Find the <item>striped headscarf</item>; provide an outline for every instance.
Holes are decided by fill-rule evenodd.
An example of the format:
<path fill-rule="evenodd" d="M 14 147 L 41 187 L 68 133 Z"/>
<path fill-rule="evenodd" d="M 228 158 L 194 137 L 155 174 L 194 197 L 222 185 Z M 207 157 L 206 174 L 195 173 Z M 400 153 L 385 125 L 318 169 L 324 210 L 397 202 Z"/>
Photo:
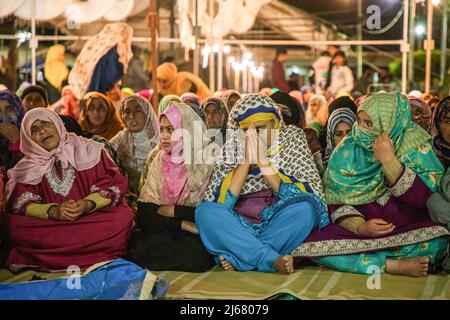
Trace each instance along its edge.
<path fill-rule="evenodd" d="M 327 146 L 325 151 L 324 160 L 327 161 L 330 159 L 332 153 L 335 148 L 334 141 L 333 137 L 337 126 L 339 123 L 344 122 L 348 124 L 352 127 L 357 120 L 356 116 L 351 109 L 346 107 L 344 108 L 340 108 L 333 111 L 328 120 L 327 129 Z"/>

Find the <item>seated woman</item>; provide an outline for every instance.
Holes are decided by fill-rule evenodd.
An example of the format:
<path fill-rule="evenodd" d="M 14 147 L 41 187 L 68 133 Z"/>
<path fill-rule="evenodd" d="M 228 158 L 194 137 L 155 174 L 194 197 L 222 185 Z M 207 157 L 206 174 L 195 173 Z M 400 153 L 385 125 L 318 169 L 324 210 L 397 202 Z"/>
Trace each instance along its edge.
<path fill-rule="evenodd" d="M 225 103 L 228 112 L 231 112 L 232 109 L 235 104 L 241 97 L 240 93 L 238 91 L 234 90 L 228 90 L 224 92 L 222 92 L 216 96 Z"/>
<path fill-rule="evenodd" d="M 33 85 L 25 88 L 22 93 L 20 97 L 23 105 L 26 111 L 27 112 L 35 108 L 47 108 L 48 104 L 49 104 L 47 91 L 42 87 L 38 85 Z"/>
<path fill-rule="evenodd" d="M 450 165 L 450 95 L 440 101 L 434 112 L 433 123 L 433 128 L 436 134 L 433 139 L 433 147 L 438 157 L 446 170 Z"/>
<path fill-rule="evenodd" d="M 20 149 L 20 134 L 19 132 L 21 123 L 25 113 L 25 111 L 19 98 L 13 93 L 7 90 L 0 91 L 0 173 L 4 174 L 6 179 L 6 172 L 15 166 L 22 156 Z"/>
<path fill-rule="evenodd" d="M 353 125 L 357 121 L 356 116 L 351 109 L 345 107 L 343 108 L 337 109 L 332 112 L 328 120 L 327 127 L 327 147 L 325 151 L 324 160 L 325 167 L 326 166 L 334 150 L 342 141 L 347 135 L 351 133 Z"/>
<path fill-rule="evenodd" d="M 430 106 L 424 101 L 421 99 L 414 97 L 408 97 L 409 102 L 412 110 L 412 121 L 420 126 L 429 133 L 430 131 L 432 117 L 432 114 Z"/>
<path fill-rule="evenodd" d="M 100 136 L 110 141 L 119 131 L 125 129 L 119 117 L 113 104 L 109 98 L 102 94 L 97 92 L 90 92 L 81 100 L 82 111 L 80 115 L 79 123 L 84 131 Z"/>
<path fill-rule="evenodd" d="M 322 95 L 318 94 L 313 94 L 309 100 L 308 107 L 306 111 L 306 122 L 307 126 L 316 129 L 319 135 L 321 128 L 326 124 L 326 118 L 319 117 L 323 111 L 327 109 L 327 102 L 326 98 Z"/>
<path fill-rule="evenodd" d="M 220 145 L 224 144 L 226 140 L 226 131 L 227 127 L 228 113 L 227 108 L 223 101 L 218 98 L 210 97 L 203 101 L 201 108 L 204 112 L 206 116 L 208 131 L 208 135 L 211 139 L 213 141 Z"/>
<path fill-rule="evenodd" d="M 130 210 L 123 202 L 123 196 L 127 189 L 127 180 L 121 175 L 101 144 L 67 133 L 62 122 L 56 113 L 47 109 L 34 109 L 25 114 L 21 129 L 21 150 L 25 157 L 12 169 L 8 172 L 6 229 L 12 247 L 7 260 L 8 267 L 14 271 L 25 267 L 38 268 L 44 270 L 63 270 L 72 265 L 76 265 L 83 269 L 100 262 L 115 259 L 125 255 L 132 224 L 132 215 Z"/>
<path fill-rule="evenodd" d="M 129 190 L 133 193 L 138 194 L 140 180 L 149 152 L 159 143 L 159 127 L 157 118 L 150 103 L 142 97 L 134 95 L 129 97 L 122 102 L 120 109 L 120 117 L 125 125 L 125 129 L 119 132 L 116 136 L 111 139 L 111 143 L 114 147 L 121 161 L 125 166 L 128 174 L 129 182 Z"/>
<path fill-rule="evenodd" d="M 202 241 L 210 253 L 215 256 L 216 262 L 221 264 L 225 270 L 235 270 L 289 273 L 293 272 L 293 260 L 290 254 L 308 235 L 314 228 L 323 226 L 330 222 L 322 198 L 322 189 L 319 175 L 303 131 L 297 127 L 285 125 L 278 107 L 273 100 L 261 94 L 251 94 L 240 99 L 233 108 L 229 120 L 228 128 L 235 131 L 233 136 L 226 142 L 216 164 L 203 203 L 197 207 L 195 219 Z M 258 137 L 257 128 L 265 132 L 262 138 Z M 243 130 L 248 132 L 245 138 Z"/>
<path fill-rule="evenodd" d="M 295 256 L 312 258 L 317 263 L 340 271 L 364 274 L 371 274 L 375 271 L 392 274 L 422 277 L 427 275 L 429 264 L 439 263 L 445 253 L 449 232 L 444 228 L 431 221 L 427 208 L 427 200 L 436 189 L 443 174 L 443 169 L 430 144 L 430 136 L 421 128 L 411 121 L 411 110 L 407 97 L 397 92 L 392 93 L 380 92 L 373 95 L 369 95 L 361 105 L 357 114 L 358 123 L 354 125 L 352 131 L 334 152 L 329 162 L 323 181 L 326 198 L 333 223 L 319 232 L 315 232 L 294 252 Z"/>
<path fill-rule="evenodd" d="M 432 194 L 429 198 L 427 202 L 427 206 L 432 220 L 447 227 L 448 230 L 450 230 L 450 172 L 450 168 L 448 168 L 446 173 L 444 177 L 441 181 L 441 186 L 440 191 Z M 447 254 L 445 259 L 443 262 L 443 266 L 444 270 L 450 273 L 450 261 L 449 250 L 447 250 Z"/>
<path fill-rule="evenodd" d="M 179 96 L 187 92 L 194 92 L 202 101 L 213 94 L 211 92 L 201 78 L 189 72 L 178 72 L 175 64 L 171 62 L 165 62 L 158 66 L 157 70 L 158 92 L 164 96 L 171 94 Z"/>
<path fill-rule="evenodd" d="M 195 207 L 201 200 L 211 173 L 212 166 L 204 163 L 203 159 L 194 158 L 206 147 L 205 143 L 198 145 L 194 142 L 194 126 L 202 125 L 202 131 L 206 131 L 206 127 L 198 115 L 188 105 L 181 103 L 172 103 L 167 110 L 160 115 L 160 146 L 148 170 L 148 176 L 142 189 L 138 203 L 138 223 L 142 231 L 142 240 L 132 255 L 138 264 L 154 270 L 175 270 L 191 272 L 202 272 L 211 268 L 214 264 L 213 260 L 204 247 L 199 237 L 194 218 Z"/>

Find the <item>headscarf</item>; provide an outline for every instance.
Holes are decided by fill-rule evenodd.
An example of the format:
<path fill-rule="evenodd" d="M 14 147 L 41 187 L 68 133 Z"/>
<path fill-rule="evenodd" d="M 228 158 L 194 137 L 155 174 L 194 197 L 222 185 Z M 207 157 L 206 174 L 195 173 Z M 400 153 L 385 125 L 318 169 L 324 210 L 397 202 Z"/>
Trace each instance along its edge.
<path fill-rule="evenodd" d="M 190 92 L 186 92 L 180 96 L 181 101 L 184 103 L 192 103 L 198 106 L 200 106 L 201 102 L 198 96 L 194 93 Z"/>
<path fill-rule="evenodd" d="M 337 125 L 343 122 L 349 124 L 351 128 L 357 120 L 356 116 L 350 108 L 344 107 L 345 108 L 340 108 L 333 111 L 330 116 L 328 120 L 327 129 L 327 146 L 325 151 L 324 160 L 328 161 L 335 147 L 333 137 L 335 133 Z"/>
<path fill-rule="evenodd" d="M 261 94 L 250 94 L 240 99 L 233 108 L 229 118 L 228 128 L 234 131 L 231 137 L 224 145 L 215 165 L 212 177 L 205 195 L 205 201 L 223 203 L 230 185 L 234 170 L 244 161 L 243 131 L 238 129 L 244 129 L 256 121 L 265 120 L 275 120 L 275 129 L 279 131 L 274 142 L 267 151 L 267 157 L 276 173 L 284 183 L 295 183 L 303 193 L 305 198 L 312 197 L 316 206 L 322 217 L 327 217 L 327 212 L 324 206 L 321 180 L 311 152 L 308 146 L 304 132 L 300 128 L 293 126 L 286 126 L 282 118 L 281 111 L 273 100 Z M 259 170 L 256 168 L 249 173 L 241 191 L 241 195 L 257 192 L 271 188 Z"/>
<path fill-rule="evenodd" d="M 44 68 L 44 74 L 47 81 L 54 87 L 59 90 L 61 89 L 63 81 L 66 80 L 69 74 L 69 71 L 64 59 L 65 47 L 62 45 L 57 44 L 50 47 L 47 52 Z"/>
<path fill-rule="evenodd" d="M 225 104 L 221 99 L 215 97 L 211 97 L 204 100 L 200 107 L 203 111 L 204 112 L 206 112 L 206 108 L 209 106 L 213 105 L 222 116 L 223 114 L 223 122 L 221 125 L 221 130 L 226 130 L 227 126 L 228 116 L 228 112 L 227 108 Z"/>
<path fill-rule="evenodd" d="M 168 107 L 172 102 L 176 102 L 180 103 L 182 102 L 181 100 L 178 96 L 170 94 L 163 97 L 160 101 L 158 107 L 158 113 L 159 115 L 163 113 Z"/>
<path fill-rule="evenodd" d="M 137 133 L 132 133 L 126 127 L 114 137 L 110 141 L 116 150 L 119 157 L 127 167 L 132 167 L 132 159 L 138 155 L 145 161 L 149 152 L 159 143 L 159 125 L 157 117 L 150 103 L 142 97 L 135 95 L 133 95 L 122 101 L 119 111 L 122 121 L 125 125 L 124 114 L 125 105 L 130 102 L 136 102 L 143 111 L 146 116 L 146 121 L 142 130 Z"/>
<path fill-rule="evenodd" d="M 355 102 L 347 96 L 343 96 L 335 99 L 329 104 L 328 109 L 329 114 L 333 113 L 335 110 L 343 108 L 349 108 L 356 116 L 358 109 L 358 108 Z M 364 101 L 360 101 L 361 103 Z"/>
<path fill-rule="evenodd" d="M 46 106 L 49 103 L 47 91 L 41 86 L 39 85 L 32 85 L 27 87 L 23 90 L 23 91 L 20 97 L 22 101 L 23 101 L 28 94 L 33 93 L 37 93 L 44 99 Z"/>
<path fill-rule="evenodd" d="M 239 92 L 235 90 L 229 90 L 222 92 L 218 92 L 218 94 L 216 96 L 224 102 L 227 108 L 228 113 L 229 112 L 232 110 L 233 106 L 233 105 L 230 104 L 230 98 L 233 96 L 237 96 L 239 100 L 241 97 L 241 96 Z"/>
<path fill-rule="evenodd" d="M 304 102 L 302 93 L 301 92 L 297 90 L 294 90 L 290 92 L 289 95 L 297 100 L 301 105 L 303 107 Z"/>
<path fill-rule="evenodd" d="M 427 124 L 426 125 L 423 129 L 430 133 L 431 128 L 432 116 L 432 114 L 431 107 L 423 100 L 422 99 L 411 96 L 408 99 L 411 106 L 413 105 L 420 108 L 422 111 L 422 116 L 417 117 L 413 113 L 412 116 L 412 120 L 416 123 L 421 126 L 421 123 L 418 122 L 422 120 L 421 118 L 423 118 Z"/>
<path fill-rule="evenodd" d="M 311 103 L 311 101 L 315 100 L 319 102 L 319 108 L 317 111 L 316 115 L 313 115 L 310 106 L 306 111 L 306 122 L 308 126 L 309 126 L 316 122 L 321 124 L 319 125 L 324 126 L 326 122 L 326 120 L 321 117 L 319 117 L 323 111 L 327 106 L 327 101 L 325 97 L 323 95 L 319 94 L 314 94 L 310 97 L 309 102 L 309 106 Z"/>
<path fill-rule="evenodd" d="M 72 133 L 67 133 L 63 123 L 55 112 L 47 109 L 39 108 L 28 111 L 23 120 L 20 133 L 20 150 L 26 156 L 13 168 L 8 171 L 7 197 L 9 198 L 17 183 L 32 185 L 37 185 L 42 181 L 42 177 L 53 168 L 55 161 L 59 160 L 63 169 L 66 169 L 69 165 L 78 171 L 82 171 L 92 168 L 100 162 L 103 145 L 78 136 Z M 37 120 L 54 123 L 60 137 L 60 142 L 57 148 L 51 151 L 46 150 L 31 139 L 31 130 L 32 124 Z"/>
<path fill-rule="evenodd" d="M 431 138 L 428 133 L 411 120 L 411 112 L 407 97 L 398 92 L 388 93 L 382 91 L 367 97 L 358 110 L 367 112 L 371 119 L 373 124 L 372 130 L 368 131 L 355 124 L 351 133 L 335 149 L 328 163 L 328 167 L 323 180 L 326 198 L 329 204 L 338 204 L 359 205 L 372 203 L 389 192 L 385 185 L 381 163 L 375 158 L 372 145 L 378 135 L 383 132 L 387 133 L 394 143 L 396 155 L 403 164 L 414 171 L 433 192 L 437 190 L 440 179 L 443 174 L 443 168 L 431 147 Z"/>
<path fill-rule="evenodd" d="M 19 129 L 25 114 L 25 110 L 23 106 L 21 101 L 17 95 L 12 92 L 8 90 L 2 90 L 4 91 L 0 91 L 0 101 L 6 101 L 10 104 L 9 105 L 13 107 L 15 112 L 17 116 L 12 118 L 10 117 L 6 119 L 1 119 L 0 117 L 0 123 L 3 122 L 7 122 L 12 123 L 17 127 L 15 128 Z"/>
<path fill-rule="evenodd" d="M 99 136 L 103 137 L 108 140 L 112 138 L 120 131 L 124 128 L 124 127 L 119 117 L 113 104 L 109 98 L 102 94 L 97 92 L 91 92 L 84 97 L 81 103 L 83 107 L 80 117 L 79 122 L 83 130 Z M 88 111 L 93 99 L 102 99 L 107 109 L 107 113 L 105 121 L 100 127 L 94 127 L 89 120 L 87 116 Z"/>
<path fill-rule="evenodd" d="M 170 85 L 168 89 L 164 89 L 158 84 L 159 88 L 158 92 L 165 96 L 169 94 L 175 94 L 180 96 L 184 93 L 189 91 L 193 84 L 196 89 L 196 93 L 199 98 L 203 100 L 212 95 L 211 91 L 209 89 L 203 81 L 196 75 L 189 72 L 177 72 L 177 66 L 173 63 L 167 62 L 160 65 L 157 69 L 157 78 L 165 79 Z"/>
<path fill-rule="evenodd" d="M 79 119 L 80 109 L 79 102 L 74 93 L 71 86 L 67 85 L 68 86 L 64 86 L 61 92 L 62 98 L 66 94 L 70 95 L 69 96 L 68 100 L 64 100 L 64 115 L 67 115 L 77 120 Z"/>
<path fill-rule="evenodd" d="M 187 105 L 191 107 L 191 108 L 202 120 L 206 125 L 207 121 L 207 120 L 205 112 L 201 109 L 201 107 L 193 103 L 189 102 L 188 101 Z"/>
<path fill-rule="evenodd" d="M 147 178 L 140 195 L 140 201 L 149 202 L 161 205 L 181 205 L 195 207 L 201 200 L 204 194 L 206 186 L 206 181 L 209 181 L 212 166 L 204 157 L 204 152 L 207 148 L 208 142 L 204 138 L 200 144 L 194 143 L 194 139 L 201 137 L 206 130 L 206 126 L 197 114 L 186 104 L 173 102 L 165 112 L 159 116 L 160 121 L 163 114 L 167 117 L 169 121 L 175 129 L 183 129 L 182 131 L 177 130 L 172 133 L 173 148 L 170 154 L 165 153 L 162 148 L 154 149 L 157 153 L 153 160 L 149 165 Z"/>
<path fill-rule="evenodd" d="M 268 97 L 270 97 L 272 94 L 273 93 L 271 88 L 267 87 L 263 88 L 262 88 L 259 93 L 264 95 Z"/>
<path fill-rule="evenodd" d="M 118 62 L 123 66 L 123 73 L 127 73 L 128 64 L 132 57 L 131 45 L 133 33 L 133 28 L 122 22 L 106 24 L 100 32 L 86 42 L 82 50 L 78 56 L 72 69 L 69 75 L 69 83 L 73 88 L 74 93 L 80 100 L 88 91 L 88 89 L 91 84 L 94 72 L 100 60 L 108 53 L 115 51 L 118 57 Z"/>
<path fill-rule="evenodd" d="M 270 97 L 273 101 L 277 103 L 279 108 L 280 108 L 283 116 L 283 119 L 286 125 L 294 125 L 300 127 L 300 128 L 305 127 L 303 123 L 306 119 L 304 113 L 304 111 L 299 102 L 298 102 L 292 97 L 287 93 L 279 91 L 275 93 Z"/>
<path fill-rule="evenodd" d="M 437 134 L 433 137 L 433 147 L 437 155 L 441 160 L 444 163 L 445 167 L 448 167 L 450 163 L 450 143 L 444 139 L 440 130 L 440 125 L 443 120 L 446 116 L 450 109 L 450 96 L 448 96 L 441 100 L 438 105 L 435 109 L 433 119 L 433 126 L 435 129 Z"/>

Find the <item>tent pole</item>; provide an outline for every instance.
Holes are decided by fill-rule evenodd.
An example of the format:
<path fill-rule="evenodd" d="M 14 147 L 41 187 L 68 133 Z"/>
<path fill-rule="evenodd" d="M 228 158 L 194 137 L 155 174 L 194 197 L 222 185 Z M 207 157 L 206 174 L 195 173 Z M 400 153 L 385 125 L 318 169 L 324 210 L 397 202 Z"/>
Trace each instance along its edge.
<path fill-rule="evenodd" d="M 36 52 L 37 48 L 36 29 L 36 0 L 32 0 L 32 19 L 31 23 L 32 35 L 30 41 L 30 46 L 32 53 L 32 75 L 31 79 L 33 85 L 36 85 Z"/>
<path fill-rule="evenodd" d="M 149 0 L 150 2 L 149 15 L 148 13 L 149 19 L 149 24 L 151 39 L 152 66 L 152 78 L 151 83 L 153 90 L 152 99 L 152 103 L 154 111 L 157 112 L 158 109 L 159 99 L 157 81 L 157 74 L 156 70 L 158 66 L 158 27 L 159 23 L 156 0 Z"/>

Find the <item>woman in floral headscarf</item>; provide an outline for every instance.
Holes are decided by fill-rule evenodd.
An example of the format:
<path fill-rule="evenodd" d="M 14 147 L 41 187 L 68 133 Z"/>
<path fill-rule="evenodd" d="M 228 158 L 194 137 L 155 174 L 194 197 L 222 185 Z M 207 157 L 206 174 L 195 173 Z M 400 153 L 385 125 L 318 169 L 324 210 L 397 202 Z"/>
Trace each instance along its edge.
<path fill-rule="evenodd" d="M 125 166 L 127 171 L 130 185 L 129 188 L 133 193 L 138 193 L 140 179 L 149 153 L 159 142 L 159 127 L 157 118 L 149 102 L 140 96 L 133 95 L 123 101 L 120 108 L 120 117 L 125 125 L 125 129 L 121 131 L 114 137 L 110 141 L 117 152 L 118 157 Z"/>

